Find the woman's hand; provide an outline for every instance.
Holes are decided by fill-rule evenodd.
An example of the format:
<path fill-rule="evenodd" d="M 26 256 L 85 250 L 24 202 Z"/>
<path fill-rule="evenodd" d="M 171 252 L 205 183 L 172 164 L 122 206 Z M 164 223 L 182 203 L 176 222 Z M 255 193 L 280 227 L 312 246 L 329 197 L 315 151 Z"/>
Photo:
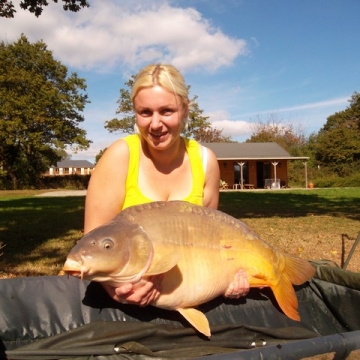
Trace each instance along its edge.
<path fill-rule="evenodd" d="M 224 296 L 230 298 L 238 298 L 247 295 L 250 289 L 247 273 L 243 270 L 239 270 L 235 275 L 234 281 L 231 283 L 226 291 Z"/>
<path fill-rule="evenodd" d="M 148 305 L 159 297 L 161 292 L 161 288 L 162 274 L 157 276 L 153 276 L 148 278 L 144 285 L 140 286 L 135 289 L 132 283 L 127 283 L 121 286 L 116 288 L 106 284 L 102 284 L 105 289 L 111 298 L 120 303 L 127 304 L 132 304 L 144 307 Z"/>

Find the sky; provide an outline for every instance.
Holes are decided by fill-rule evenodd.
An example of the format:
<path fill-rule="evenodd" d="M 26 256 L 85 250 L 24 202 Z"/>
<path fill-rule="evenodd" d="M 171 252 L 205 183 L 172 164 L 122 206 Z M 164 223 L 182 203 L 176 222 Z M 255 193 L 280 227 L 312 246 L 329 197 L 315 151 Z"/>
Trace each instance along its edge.
<path fill-rule="evenodd" d="M 110 134 L 104 127 L 105 121 L 114 118 L 121 89 L 132 74 L 136 74 L 141 68 L 151 63 L 169 63 L 179 68 L 191 90 L 191 96 L 198 96 L 197 101 L 214 128 L 223 129 L 223 135 L 230 135 L 232 139 L 241 142 L 249 138 L 258 122 L 264 123 L 271 119 L 302 129 L 306 135 L 319 131 L 326 122 L 328 116 L 347 108 L 352 93 L 360 91 L 360 0 L 170 0 L 166 1 L 150 0 L 89 0 L 90 6 L 76 13 L 63 11 L 60 0 L 57 5 L 50 0 L 39 18 L 19 7 L 14 19 L 0 18 L 0 41 L 16 42 L 22 33 L 32 42 L 43 40 L 53 53 L 54 58 L 86 80 L 90 103 L 86 107 L 83 113 L 85 120 L 80 125 L 86 132 L 92 143 L 89 149 L 72 155 L 72 159 L 88 160 L 94 162 L 96 154 L 124 134 Z"/>

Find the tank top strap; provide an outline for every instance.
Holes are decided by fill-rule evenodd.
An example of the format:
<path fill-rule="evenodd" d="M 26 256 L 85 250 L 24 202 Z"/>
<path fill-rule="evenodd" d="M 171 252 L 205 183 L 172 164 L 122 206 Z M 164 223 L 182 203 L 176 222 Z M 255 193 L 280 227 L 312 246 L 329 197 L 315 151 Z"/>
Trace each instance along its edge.
<path fill-rule="evenodd" d="M 205 181 L 205 174 L 201 146 L 197 141 L 190 139 L 184 138 L 185 145 L 189 158 L 191 167 L 192 177 L 192 189 L 190 194 L 183 200 L 188 201 L 195 204 L 202 205 L 203 203 L 203 193 Z"/>
<path fill-rule="evenodd" d="M 126 182 L 125 198 L 123 203 L 122 210 L 130 206 L 140 204 L 151 202 L 152 200 L 143 195 L 138 186 L 139 167 L 140 161 L 140 153 L 141 143 L 139 135 L 133 134 L 134 135 L 129 135 L 122 139 L 128 144 L 129 150 L 129 159 L 128 172 Z M 119 163 L 118 166 L 122 166 Z"/>

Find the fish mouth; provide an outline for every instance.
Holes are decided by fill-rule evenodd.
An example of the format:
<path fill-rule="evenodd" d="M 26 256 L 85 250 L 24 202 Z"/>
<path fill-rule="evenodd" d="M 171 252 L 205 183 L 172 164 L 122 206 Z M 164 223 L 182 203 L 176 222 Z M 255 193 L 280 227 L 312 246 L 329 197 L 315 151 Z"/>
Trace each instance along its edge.
<path fill-rule="evenodd" d="M 86 269 L 78 262 L 73 260 L 67 259 L 62 269 L 62 271 L 69 275 L 76 277 L 82 280 L 84 279 L 84 274 L 86 273 Z"/>
<path fill-rule="evenodd" d="M 83 279 L 83 274 L 81 272 L 77 271 L 69 270 L 64 270 L 63 268 L 63 271 L 68 275 L 72 275 L 70 276 L 76 277 L 80 279 Z"/>

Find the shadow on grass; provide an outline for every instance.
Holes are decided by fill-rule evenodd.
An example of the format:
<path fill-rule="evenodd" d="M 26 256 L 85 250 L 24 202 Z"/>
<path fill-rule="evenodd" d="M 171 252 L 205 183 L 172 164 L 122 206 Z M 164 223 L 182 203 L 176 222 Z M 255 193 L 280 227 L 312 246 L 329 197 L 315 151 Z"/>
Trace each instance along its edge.
<path fill-rule="evenodd" d="M 45 258 L 49 267 L 55 266 L 66 257 L 67 252 L 82 235 L 85 197 L 29 197 L 16 199 L 0 199 L 0 242 L 7 246 L 1 250 L 4 254 L 0 258 L 0 272 L 8 267 L 12 269 L 17 265 L 26 262 L 32 263 Z M 360 200 L 360 188 L 355 190 L 277 191 L 272 192 L 256 191 L 221 192 L 219 210 L 229 214 L 239 219 L 253 218 L 290 217 L 323 216 L 344 217 L 355 220 L 360 220 L 359 204 Z M 41 271 L 34 269 L 29 275 L 42 275 Z"/>
<path fill-rule="evenodd" d="M 24 257 L 29 263 L 45 257 L 50 264 L 53 258 L 54 266 L 61 255 L 61 248 L 45 247 L 46 243 L 53 241 L 59 243 L 60 241 L 69 239 L 72 247 L 76 240 L 80 239 L 83 230 L 84 208 L 84 197 L 52 197 L 50 198 L 30 197 L 28 198 L 13 199 L 0 201 L 0 243 L 7 245 L 2 249 L 3 255 L 0 260 L 11 266 L 24 262 Z"/>
<path fill-rule="evenodd" d="M 327 190 L 309 191 L 279 191 L 269 192 L 255 191 L 221 192 L 220 199 L 219 210 L 241 219 L 250 218 L 277 217 L 304 217 L 310 215 L 314 215 L 319 216 L 323 215 L 332 216 L 340 216 L 356 220 L 360 220 L 360 213 L 359 209 L 360 197 L 360 189 L 353 192 L 344 190 L 336 191 Z"/>

